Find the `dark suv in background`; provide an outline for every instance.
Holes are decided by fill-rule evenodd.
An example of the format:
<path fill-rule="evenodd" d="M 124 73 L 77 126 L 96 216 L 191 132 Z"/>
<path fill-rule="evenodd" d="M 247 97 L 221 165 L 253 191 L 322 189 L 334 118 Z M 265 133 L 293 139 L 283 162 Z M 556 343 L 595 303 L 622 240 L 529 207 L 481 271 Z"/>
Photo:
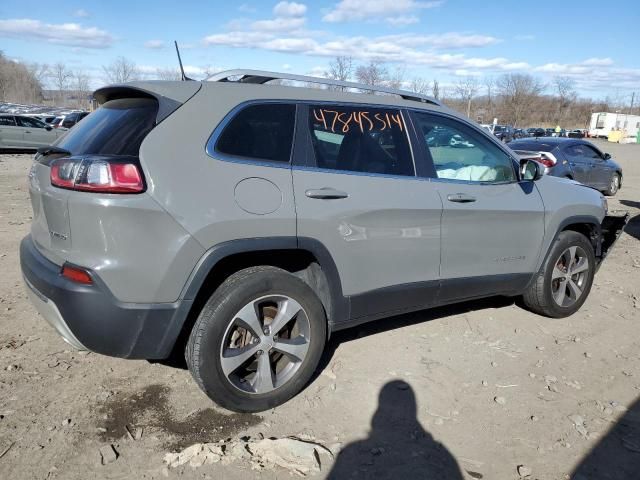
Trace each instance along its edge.
<path fill-rule="evenodd" d="M 500 140 L 505 143 L 510 142 L 514 139 L 514 130 L 512 126 L 508 125 L 495 125 L 493 131 L 494 135 Z"/>

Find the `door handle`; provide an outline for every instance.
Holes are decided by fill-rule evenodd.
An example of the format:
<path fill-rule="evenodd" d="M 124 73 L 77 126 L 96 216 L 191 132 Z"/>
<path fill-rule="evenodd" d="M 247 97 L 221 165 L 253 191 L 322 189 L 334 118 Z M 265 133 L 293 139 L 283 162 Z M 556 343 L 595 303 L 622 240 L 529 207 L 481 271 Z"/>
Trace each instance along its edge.
<path fill-rule="evenodd" d="M 447 196 L 447 200 L 451 202 L 460 203 L 468 203 L 475 202 L 476 198 L 472 196 L 465 194 L 461 193 L 458 193 L 454 194 L 450 194 Z"/>
<path fill-rule="evenodd" d="M 305 191 L 306 196 L 310 198 L 317 199 L 339 199 L 346 198 L 349 196 L 346 192 L 340 191 L 332 188 L 326 187 L 318 189 L 310 189 Z"/>

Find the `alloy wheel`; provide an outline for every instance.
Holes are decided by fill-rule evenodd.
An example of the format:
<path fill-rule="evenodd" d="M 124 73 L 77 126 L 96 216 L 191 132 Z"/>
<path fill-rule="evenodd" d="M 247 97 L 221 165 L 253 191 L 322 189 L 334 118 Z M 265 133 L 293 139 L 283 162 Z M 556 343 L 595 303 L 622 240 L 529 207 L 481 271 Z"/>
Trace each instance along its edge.
<path fill-rule="evenodd" d="M 264 394 L 280 388 L 292 378 L 301 366 L 308 352 L 310 344 L 310 324 L 308 316 L 301 305 L 293 298 L 283 295 L 271 295 L 258 298 L 245 305 L 232 319 L 225 332 L 220 352 L 220 364 L 225 378 L 236 388 L 250 394 Z"/>
<path fill-rule="evenodd" d="M 588 258 L 585 251 L 580 246 L 572 246 L 563 251 L 556 262 L 552 274 L 551 290 L 553 298 L 556 304 L 562 307 L 571 307 L 582 295 L 587 283 L 590 266 Z"/>

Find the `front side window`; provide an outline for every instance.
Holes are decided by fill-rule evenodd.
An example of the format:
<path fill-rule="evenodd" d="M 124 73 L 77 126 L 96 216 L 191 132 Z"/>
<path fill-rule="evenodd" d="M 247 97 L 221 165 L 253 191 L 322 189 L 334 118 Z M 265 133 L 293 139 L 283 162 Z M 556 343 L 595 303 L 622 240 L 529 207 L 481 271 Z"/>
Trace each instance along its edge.
<path fill-rule="evenodd" d="M 511 182 L 516 180 L 512 159 L 500 148 L 471 128 L 457 121 L 433 115 L 422 113 L 415 113 L 417 134 L 423 137 L 434 164 L 437 177 L 443 179 L 458 180 L 487 183 Z"/>
<path fill-rule="evenodd" d="M 17 117 L 18 122 L 20 126 L 24 127 L 33 128 L 45 128 L 45 124 L 39 120 L 33 118 L 27 117 Z"/>
<path fill-rule="evenodd" d="M 215 145 L 216 151 L 224 154 L 255 159 L 286 163 L 290 162 L 295 120 L 295 105 L 289 104 L 266 103 L 247 106 L 235 115 L 223 130 Z"/>
<path fill-rule="evenodd" d="M 372 108 L 367 106 L 358 107 L 326 105 L 309 105 L 309 124 L 317 168 L 389 175 L 413 176 L 415 172 L 403 117 L 399 110 L 393 109 Z"/>

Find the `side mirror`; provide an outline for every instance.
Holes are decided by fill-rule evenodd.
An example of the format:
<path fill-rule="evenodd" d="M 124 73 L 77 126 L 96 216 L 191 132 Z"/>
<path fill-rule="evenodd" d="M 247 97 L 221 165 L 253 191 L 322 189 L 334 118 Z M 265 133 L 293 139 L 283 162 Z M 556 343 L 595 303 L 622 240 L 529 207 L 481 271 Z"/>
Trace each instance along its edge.
<path fill-rule="evenodd" d="M 530 159 L 522 159 L 520 162 L 520 174 L 521 180 L 530 181 L 536 181 L 540 179 L 544 174 L 544 166 L 540 163 L 534 160 Z"/>
<path fill-rule="evenodd" d="M 48 126 L 45 126 L 45 128 L 47 131 L 51 131 L 53 129 L 50 125 L 46 125 Z"/>
<path fill-rule="evenodd" d="M 604 153 L 603 159 L 606 160 L 607 160 L 611 159 L 611 155 L 608 153 Z"/>

